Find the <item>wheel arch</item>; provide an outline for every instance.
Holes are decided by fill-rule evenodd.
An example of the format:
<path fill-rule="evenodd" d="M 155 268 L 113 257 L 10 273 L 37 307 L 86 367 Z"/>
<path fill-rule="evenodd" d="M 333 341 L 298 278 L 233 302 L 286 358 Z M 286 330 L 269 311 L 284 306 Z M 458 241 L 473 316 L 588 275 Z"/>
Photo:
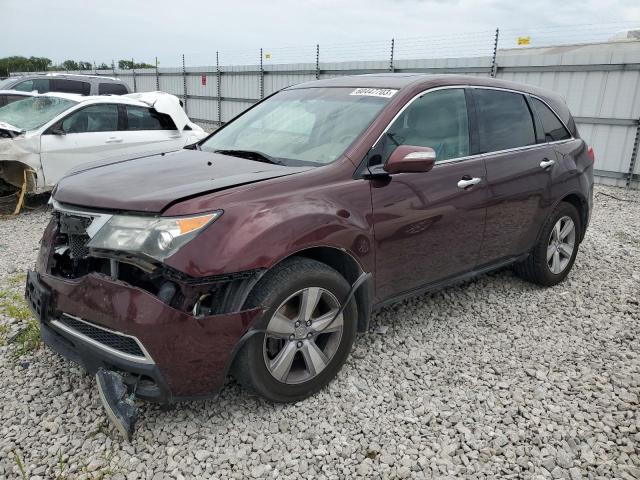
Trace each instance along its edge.
<path fill-rule="evenodd" d="M 282 258 L 271 266 L 268 270 L 271 270 L 284 261 L 293 257 L 300 257 L 312 259 L 322 263 L 338 271 L 347 281 L 351 286 L 355 282 L 360 275 L 365 271 L 357 260 L 348 252 L 339 248 L 327 246 L 315 246 L 302 249 L 292 253 Z M 366 282 L 355 292 L 355 297 L 358 313 L 357 328 L 358 332 L 365 332 L 368 328 L 373 302 L 373 283 L 371 280 Z"/>
<path fill-rule="evenodd" d="M 588 221 L 589 213 L 589 208 L 587 200 L 582 194 L 576 192 L 572 192 L 562 197 L 554 206 L 554 208 L 561 203 L 564 202 L 568 203 L 574 206 L 578 212 L 580 216 L 580 223 L 579 242 L 583 242 L 582 241 L 585 235 Z"/>

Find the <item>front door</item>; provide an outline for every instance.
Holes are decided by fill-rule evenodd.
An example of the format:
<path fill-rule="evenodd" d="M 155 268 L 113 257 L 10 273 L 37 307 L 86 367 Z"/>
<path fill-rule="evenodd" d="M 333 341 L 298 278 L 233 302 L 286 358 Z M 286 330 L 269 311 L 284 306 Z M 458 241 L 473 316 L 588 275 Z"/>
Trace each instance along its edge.
<path fill-rule="evenodd" d="M 46 185 L 54 185 L 70 170 L 82 164 L 91 162 L 120 154 L 124 147 L 118 129 L 118 107 L 114 104 L 96 104 L 77 110 L 43 134 L 41 138 L 41 159 Z M 53 129 L 58 129 L 58 134 L 52 133 Z"/>
<path fill-rule="evenodd" d="M 385 162 L 397 144 L 432 147 L 436 152 L 436 163 L 431 171 L 424 173 L 403 173 L 371 181 L 373 217 L 376 248 L 376 296 L 378 301 L 383 301 L 460 274 L 471 269 L 476 265 L 483 236 L 486 205 L 488 197 L 484 161 L 481 157 L 470 157 L 469 122 L 464 88 L 452 88 L 428 92 L 413 101 L 395 121 L 371 152 L 370 163 Z"/>

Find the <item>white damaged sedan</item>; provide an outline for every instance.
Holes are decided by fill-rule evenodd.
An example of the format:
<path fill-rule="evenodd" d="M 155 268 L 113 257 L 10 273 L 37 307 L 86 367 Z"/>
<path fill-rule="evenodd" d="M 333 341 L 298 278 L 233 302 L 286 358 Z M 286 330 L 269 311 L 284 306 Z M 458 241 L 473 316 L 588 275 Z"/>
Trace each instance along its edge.
<path fill-rule="evenodd" d="M 49 93 L 31 96 L 0 108 L 0 193 L 21 188 L 27 193 L 40 193 L 48 191 L 70 170 L 82 164 L 116 156 L 133 156 L 166 152 L 178 150 L 205 137 L 207 133 L 200 127 L 191 122 L 182 108 L 177 97 L 163 92 L 147 92 L 118 96 L 84 96 L 60 93 Z"/>

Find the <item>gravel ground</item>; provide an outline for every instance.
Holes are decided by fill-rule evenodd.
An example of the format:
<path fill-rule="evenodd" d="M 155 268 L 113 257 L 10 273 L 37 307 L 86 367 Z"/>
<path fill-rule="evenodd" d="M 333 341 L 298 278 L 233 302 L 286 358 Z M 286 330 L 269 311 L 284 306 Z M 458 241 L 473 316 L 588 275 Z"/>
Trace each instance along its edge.
<path fill-rule="evenodd" d="M 230 382 L 216 400 L 181 405 L 167 412 L 153 405 L 143 405 L 137 434 L 131 444 L 122 441 L 106 421 L 92 378 L 43 347 L 16 359 L 14 345 L 0 347 L 0 478 L 21 478 L 19 462 L 32 478 L 112 478 L 116 479 L 209 478 L 349 478 L 357 475 L 379 478 L 563 478 L 640 479 L 640 349 L 638 342 L 640 311 L 640 192 L 598 187 L 591 226 L 568 281 L 551 289 L 542 289 L 521 281 L 507 270 L 382 310 L 373 319 L 374 327 L 387 332 L 361 335 L 351 357 L 335 381 L 318 395 L 294 405 L 275 405 L 250 396 Z M 20 292 L 23 271 L 34 262 L 39 237 L 49 214 L 34 210 L 14 219 L 0 220 L 0 290 Z M 0 319 L 10 335 L 21 324 L 4 313 Z"/>

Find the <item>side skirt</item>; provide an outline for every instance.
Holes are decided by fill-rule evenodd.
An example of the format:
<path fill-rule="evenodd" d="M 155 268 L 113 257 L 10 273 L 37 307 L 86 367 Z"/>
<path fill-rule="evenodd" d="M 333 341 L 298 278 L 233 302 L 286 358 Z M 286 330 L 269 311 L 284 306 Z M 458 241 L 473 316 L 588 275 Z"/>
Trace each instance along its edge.
<path fill-rule="evenodd" d="M 402 292 L 400 294 L 377 303 L 373 307 L 373 312 L 382 308 L 398 302 L 434 291 L 459 283 L 467 281 L 479 276 L 505 267 L 524 260 L 529 256 L 529 253 L 517 256 L 486 265 L 464 273 L 435 282 L 420 286 L 416 288 Z"/>

